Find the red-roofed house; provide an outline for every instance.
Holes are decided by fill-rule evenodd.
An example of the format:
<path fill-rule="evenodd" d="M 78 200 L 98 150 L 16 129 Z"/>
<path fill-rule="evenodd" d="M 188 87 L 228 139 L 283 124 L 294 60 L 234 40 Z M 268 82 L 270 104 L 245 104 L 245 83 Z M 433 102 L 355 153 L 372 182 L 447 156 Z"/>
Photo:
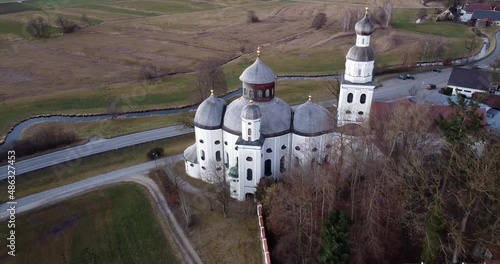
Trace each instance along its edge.
<path fill-rule="evenodd" d="M 467 22 L 471 19 L 474 12 L 474 11 L 479 10 L 489 11 L 493 9 L 492 8 L 491 4 L 484 4 L 478 3 L 476 4 L 467 4 L 461 9 L 460 14 L 461 12 L 460 21 L 463 22 Z"/>

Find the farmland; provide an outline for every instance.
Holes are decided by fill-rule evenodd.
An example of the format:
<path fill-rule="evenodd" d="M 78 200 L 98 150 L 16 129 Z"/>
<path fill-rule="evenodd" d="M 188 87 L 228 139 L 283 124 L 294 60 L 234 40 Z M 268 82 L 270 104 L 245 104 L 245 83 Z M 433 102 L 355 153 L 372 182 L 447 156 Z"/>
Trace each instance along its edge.
<path fill-rule="evenodd" d="M 194 87 L 195 71 L 201 62 L 212 59 L 227 61 L 224 67 L 230 89 L 237 89 L 240 84 L 238 78 L 244 68 L 251 64 L 255 57 L 254 50 L 257 45 L 262 45 L 263 59 L 278 75 L 291 74 L 330 74 L 342 71 L 347 50 L 353 45 L 354 34 L 341 32 L 342 11 L 347 8 L 361 8 L 370 1 L 318 1 L 307 3 L 292 1 L 251 1 L 247 0 L 189 1 L 142 1 L 88 0 L 44 1 L 39 0 L 22 3 L 30 7 L 44 10 L 0 15 L 0 101 L 2 105 L 0 109 L 0 133 L 4 133 L 11 125 L 20 120 L 38 114 L 104 113 L 112 101 L 119 100 L 125 111 L 172 107 L 195 103 L 190 95 Z M 378 28 L 372 39 L 378 65 L 393 65 L 401 63 L 401 54 L 415 45 L 429 39 L 439 39 L 445 46 L 443 57 L 464 55 L 464 51 L 458 36 L 414 34 L 419 30 L 403 25 L 401 30 Z M 92 24 L 72 34 L 61 35 L 55 32 L 53 37 L 48 39 L 30 39 L 24 27 L 24 22 L 40 15 L 54 25 L 56 17 L 63 16 L 78 23 L 84 13 Z M 141 74 L 143 67 L 151 65 L 170 76 L 162 80 L 143 82 Z M 395 23 L 407 23 L 401 18 L 406 14 L 412 14 L 420 4 L 416 1 L 399 1 L 397 6 L 411 9 L 402 9 L 403 15 L 396 10 Z M 321 12 L 327 13 L 328 22 L 322 30 L 312 30 L 310 26 L 315 14 Z M 253 10 L 260 19 L 260 23 L 247 23 L 246 18 L 248 10 Z M 452 25 L 454 30 L 467 32 L 467 27 L 459 25 Z M 287 89 L 284 84 L 278 86 L 278 96 Z M 434 22 L 428 26 L 430 31 L 437 26 Z M 291 85 L 299 92 L 301 85 Z"/>

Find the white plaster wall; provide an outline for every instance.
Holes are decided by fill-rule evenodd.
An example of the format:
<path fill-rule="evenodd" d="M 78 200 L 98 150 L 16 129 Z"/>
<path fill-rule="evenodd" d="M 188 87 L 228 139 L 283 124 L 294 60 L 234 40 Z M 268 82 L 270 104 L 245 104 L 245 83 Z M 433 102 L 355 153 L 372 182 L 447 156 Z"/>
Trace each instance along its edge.
<path fill-rule="evenodd" d="M 473 93 L 477 93 L 475 92 L 481 93 L 485 93 L 485 91 L 481 90 L 472 89 L 463 87 L 455 86 L 453 86 L 449 85 L 448 87 L 452 88 L 452 93 L 453 95 L 457 95 L 457 92 L 460 94 L 461 94 L 468 98 L 471 98 Z M 456 91 L 458 90 L 456 89 L 460 90 L 460 91 Z"/>
<path fill-rule="evenodd" d="M 366 62 L 359 62 L 347 59 L 345 65 L 345 72 L 344 76 L 345 80 L 355 83 L 366 83 L 372 81 L 373 77 L 372 75 L 374 67 L 374 61 Z M 359 74 L 359 69 L 361 70 L 361 74 Z"/>
<path fill-rule="evenodd" d="M 197 157 L 200 169 L 198 173 L 199 177 L 204 178 L 206 172 L 214 171 L 216 168 L 211 168 L 216 160 L 216 152 L 220 150 L 221 160 L 218 165 L 223 167 L 223 158 L 224 154 L 223 147 L 223 136 L 222 129 L 210 130 L 202 129 L 195 126 L 195 134 L 197 150 Z M 206 159 L 202 160 L 202 151 L 206 152 L 205 153 L 205 158 Z M 220 143 L 218 145 L 214 144 L 217 139 Z M 203 139 L 203 143 L 199 142 Z"/>
<path fill-rule="evenodd" d="M 188 161 L 185 161 L 185 167 L 186 173 L 190 176 L 194 178 L 200 178 L 199 175 L 199 164 L 192 163 Z M 192 164 L 193 166 L 190 165 Z"/>
<path fill-rule="evenodd" d="M 365 47 L 369 46 L 370 42 L 370 36 L 357 35 L 356 42 L 356 46 Z"/>
<path fill-rule="evenodd" d="M 338 103 L 338 109 L 337 113 L 338 117 L 338 124 L 343 125 L 345 121 L 355 123 L 362 122 L 368 118 L 371 107 L 371 103 L 373 98 L 373 92 L 374 86 L 342 84 L 340 95 L 340 99 Z M 348 103 L 348 96 L 351 92 L 353 95 L 353 99 L 351 103 Z M 366 95 L 365 103 L 363 104 L 360 102 L 362 94 Z M 360 111 L 364 113 L 360 115 Z M 350 113 L 346 112 L 350 110 Z"/>
<path fill-rule="evenodd" d="M 471 19 L 472 15 L 472 13 L 469 13 L 463 12 L 461 16 L 460 17 L 460 21 L 463 22 L 467 22 Z"/>
<path fill-rule="evenodd" d="M 250 141 L 254 141 L 259 139 L 260 137 L 260 128 L 261 120 L 260 118 L 255 120 L 243 119 L 242 117 L 242 138 L 246 140 L 250 137 Z M 251 135 L 248 135 L 248 131 L 249 127 L 251 130 Z"/>
<path fill-rule="evenodd" d="M 264 175 L 265 169 L 265 161 L 271 158 L 271 168 L 272 174 L 271 176 L 277 179 L 281 176 L 280 165 L 280 161 L 283 156 L 285 159 L 285 169 L 289 168 L 290 155 L 291 147 L 291 134 L 286 134 L 277 137 L 267 138 L 266 139 L 263 146 L 262 151 L 263 156 L 261 165 L 263 169 L 262 175 Z M 272 152 L 268 153 L 267 150 L 272 149 Z M 285 149 L 282 149 L 282 146 L 285 146 Z"/>
<path fill-rule="evenodd" d="M 300 135 L 292 134 L 292 143 L 293 147 L 292 152 L 293 159 L 297 157 L 302 165 L 306 165 L 311 163 L 313 158 L 316 162 L 320 164 L 324 162 L 326 157 L 327 156 L 331 155 L 332 141 L 332 133 L 311 137 L 305 137 Z M 295 149 L 299 145 L 300 150 Z"/>
<path fill-rule="evenodd" d="M 235 135 L 226 131 L 223 131 L 224 157 L 224 161 L 226 164 L 226 155 L 225 153 L 226 151 L 229 157 L 229 164 L 228 168 L 230 168 L 234 166 L 236 166 L 237 162 L 238 152 L 235 148 L 236 146 L 236 142 L 239 137 L 238 135 Z M 225 144 L 227 141 L 227 145 Z"/>
<path fill-rule="evenodd" d="M 261 151 L 260 147 L 240 145 L 239 148 L 239 184 L 237 192 L 238 194 L 238 200 L 243 201 L 245 200 L 245 193 L 254 193 L 257 185 L 260 179 L 263 174 L 263 169 L 261 165 L 262 164 Z M 247 172 L 248 168 L 252 170 L 252 178 L 250 179 L 247 178 Z M 250 161 L 246 160 L 249 156 L 252 160 Z"/>

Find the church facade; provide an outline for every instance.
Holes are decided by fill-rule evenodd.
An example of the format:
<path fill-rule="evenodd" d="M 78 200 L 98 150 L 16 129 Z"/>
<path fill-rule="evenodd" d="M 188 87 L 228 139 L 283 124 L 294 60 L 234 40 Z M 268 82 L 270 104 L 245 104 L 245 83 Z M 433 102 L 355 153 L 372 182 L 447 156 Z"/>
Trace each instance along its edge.
<path fill-rule="evenodd" d="M 296 163 L 305 164 L 312 162 L 322 163 L 329 160 L 333 147 L 341 135 L 338 128 L 350 124 L 360 124 L 368 118 L 375 84 L 373 77 L 374 54 L 370 44 L 370 36 L 375 30 L 366 13 L 364 18 L 355 25 L 356 43 L 349 51 L 346 57 L 345 72 L 342 78 L 336 118 L 325 108 L 309 100 L 299 106 L 294 110 L 286 103 L 276 96 L 276 75 L 260 58 L 260 50 L 257 51 L 257 58 L 254 63 L 244 70 L 240 77 L 242 84 L 242 96 L 229 104 L 224 100 L 212 95 L 201 103 L 196 112 L 194 120 L 196 142 L 184 151 L 185 170 L 189 176 L 212 182 L 215 176 L 225 173 L 230 185 L 231 196 L 239 200 L 245 200 L 248 194 L 253 194 L 261 178 L 270 177 L 277 179 Z"/>

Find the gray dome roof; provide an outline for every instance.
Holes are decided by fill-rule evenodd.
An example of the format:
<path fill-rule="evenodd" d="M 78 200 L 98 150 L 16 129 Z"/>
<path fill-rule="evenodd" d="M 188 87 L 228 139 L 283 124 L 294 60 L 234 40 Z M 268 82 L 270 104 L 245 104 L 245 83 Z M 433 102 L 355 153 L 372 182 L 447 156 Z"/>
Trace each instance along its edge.
<path fill-rule="evenodd" d="M 276 77 L 274 73 L 268 66 L 263 63 L 259 57 L 258 57 L 254 63 L 244 70 L 240 77 L 239 77 L 241 81 L 246 83 L 253 84 L 264 84 L 271 83 L 275 81 Z"/>
<path fill-rule="evenodd" d="M 355 61 L 367 62 L 368 61 L 374 61 L 374 55 L 373 51 L 371 47 L 366 47 L 352 46 L 354 47 L 350 48 L 345 58 Z"/>
<path fill-rule="evenodd" d="M 189 162 L 197 164 L 197 152 L 196 143 L 186 148 L 183 154 L 185 160 Z"/>
<path fill-rule="evenodd" d="M 309 100 L 305 103 L 297 107 L 294 114 L 293 123 L 293 133 L 304 136 L 316 136 L 330 132 L 334 131 L 335 125 L 335 120 L 327 109 L 321 106 L 316 104 Z"/>
<path fill-rule="evenodd" d="M 197 127 L 207 129 L 216 129 L 221 128 L 222 121 L 224 109 L 226 105 L 226 101 L 215 96 L 213 94 L 209 97 L 200 104 L 196 112 L 194 120 L 194 125 Z"/>
<path fill-rule="evenodd" d="M 241 114 L 241 118 L 245 119 L 250 120 L 260 119 L 262 115 L 260 109 L 258 105 L 252 103 L 250 104 L 245 106 L 242 110 Z"/>
<path fill-rule="evenodd" d="M 368 17 L 366 13 L 364 17 L 364 18 L 355 24 L 355 30 L 356 34 L 360 35 L 364 35 L 367 36 L 372 34 L 375 30 L 375 28 L 373 24 Z"/>
<path fill-rule="evenodd" d="M 275 96 L 272 100 L 264 102 L 254 102 L 254 105 L 258 105 L 262 114 L 260 131 L 264 136 L 271 137 L 287 133 L 290 131 L 291 119 L 291 109 L 289 105 Z M 228 105 L 224 116 L 223 129 L 234 134 L 241 134 L 242 127 L 241 126 L 241 117 L 242 109 L 249 104 L 250 100 L 244 97 L 240 97 L 232 102 Z"/>

